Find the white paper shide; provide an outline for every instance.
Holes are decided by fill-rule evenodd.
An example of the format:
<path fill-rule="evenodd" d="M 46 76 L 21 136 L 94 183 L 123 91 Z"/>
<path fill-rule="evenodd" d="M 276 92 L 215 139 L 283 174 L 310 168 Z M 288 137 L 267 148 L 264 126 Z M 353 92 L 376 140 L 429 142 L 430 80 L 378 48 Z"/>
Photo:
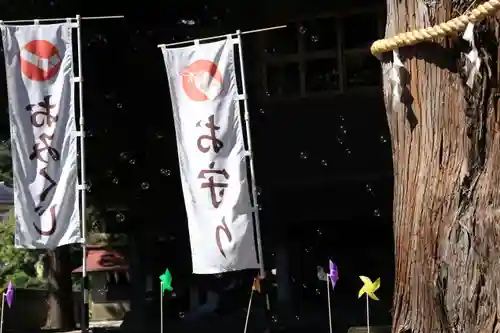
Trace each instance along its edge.
<path fill-rule="evenodd" d="M 474 23 L 469 23 L 464 33 L 462 38 L 470 44 L 471 50 L 467 53 L 466 58 L 465 70 L 467 75 L 467 79 L 466 83 L 469 88 L 473 87 L 474 80 L 479 73 L 479 71 L 481 64 L 481 59 L 480 57 L 474 41 Z"/>
<path fill-rule="evenodd" d="M 180 48 L 162 49 L 166 66 L 170 89 L 177 140 L 181 179 L 188 220 L 192 256 L 193 272 L 197 274 L 211 274 L 259 267 L 255 250 L 252 217 L 252 208 L 249 195 L 243 134 L 239 107 L 234 60 L 233 41 L 229 37 L 223 41 Z"/>
<path fill-rule="evenodd" d="M 1 26 L 5 58 L 9 105 L 12 155 L 14 176 L 15 230 L 15 247 L 49 249 L 68 244 L 82 242 L 77 187 L 77 148 L 75 130 L 72 41 L 70 24 L 66 24 L 19 26 Z"/>

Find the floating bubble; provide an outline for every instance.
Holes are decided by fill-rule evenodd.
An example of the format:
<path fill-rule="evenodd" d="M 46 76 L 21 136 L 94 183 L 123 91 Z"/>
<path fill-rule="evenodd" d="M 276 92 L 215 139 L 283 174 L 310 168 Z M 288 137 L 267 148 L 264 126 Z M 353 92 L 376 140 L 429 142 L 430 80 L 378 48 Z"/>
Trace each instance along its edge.
<path fill-rule="evenodd" d="M 145 190 L 149 189 L 150 185 L 148 182 L 143 182 L 141 183 L 141 187 L 144 191 Z"/>
<path fill-rule="evenodd" d="M 114 183 L 112 184 L 116 184 L 115 185 L 119 183 L 119 180 L 116 176 L 115 178 L 113 178 L 112 182 Z"/>
<path fill-rule="evenodd" d="M 385 136 L 380 136 L 380 141 L 383 143 L 387 143 L 388 140 L 387 139 Z"/>
<path fill-rule="evenodd" d="M 120 103 L 117 103 L 116 107 L 119 109 L 122 109 L 123 107 L 124 106 Z"/>
<path fill-rule="evenodd" d="M 302 25 L 299 27 L 299 31 L 302 35 L 303 34 L 307 33 L 307 28 Z"/>
<path fill-rule="evenodd" d="M 380 210 L 378 209 L 374 209 L 373 214 L 374 216 L 378 217 L 382 214 L 380 214 Z"/>
<path fill-rule="evenodd" d="M 171 175 L 171 171 L 167 169 L 162 168 L 161 170 L 160 168 L 160 173 L 164 176 L 169 176 Z"/>
<path fill-rule="evenodd" d="M 97 292 L 101 295 L 105 295 L 107 293 L 108 289 L 109 288 L 104 287 L 106 288 L 101 288 L 97 289 Z"/>
<path fill-rule="evenodd" d="M 127 160 L 129 155 L 127 154 L 129 153 L 123 152 L 121 153 L 120 154 L 120 158 L 123 160 Z"/>
<path fill-rule="evenodd" d="M 261 108 L 259 111 L 260 114 L 264 114 L 265 113 L 264 109 Z"/>
<path fill-rule="evenodd" d="M 301 152 L 300 155 L 300 159 L 306 160 L 307 158 L 308 160 L 308 154 L 305 152 Z"/>
<path fill-rule="evenodd" d="M 328 166 L 328 164 L 327 160 L 321 160 L 321 165 L 324 167 Z"/>
<path fill-rule="evenodd" d="M 136 160 L 134 159 L 130 159 L 129 162 L 129 164 L 134 165 L 136 164 Z"/>
<path fill-rule="evenodd" d="M 116 214 L 116 220 L 119 222 L 123 222 L 125 219 L 125 215 L 122 213 L 120 212 Z"/>

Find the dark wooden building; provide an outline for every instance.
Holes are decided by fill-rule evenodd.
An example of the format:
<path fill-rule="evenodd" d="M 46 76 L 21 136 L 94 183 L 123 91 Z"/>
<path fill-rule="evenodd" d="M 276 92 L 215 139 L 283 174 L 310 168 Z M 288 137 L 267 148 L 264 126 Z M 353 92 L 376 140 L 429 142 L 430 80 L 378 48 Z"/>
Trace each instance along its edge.
<path fill-rule="evenodd" d="M 389 323 L 393 278 L 392 209 L 392 169 L 390 135 L 387 128 L 381 83 L 381 67 L 379 61 L 368 52 L 371 43 L 384 35 L 385 9 L 383 1 L 365 0 L 319 2 L 298 0 L 285 3 L 256 1 L 243 4 L 233 14 L 231 22 L 199 31 L 192 30 L 196 38 L 225 33 L 237 30 L 256 29 L 286 24 L 287 28 L 244 36 L 245 64 L 251 117 L 261 221 L 266 265 L 269 271 L 276 269 L 272 294 L 274 308 L 284 321 L 293 322 L 308 317 L 308 321 L 326 323 L 326 299 L 324 283 L 317 279 L 318 266 L 326 267 L 329 259 L 336 260 L 340 271 L 340 280 L 333 296 L 333 305 L 339 325 L 351 326 L 364 323 L 364 302 L 357 299 L 357 291 L 361 286 L 358 275 L 382 278 L 381 301 L 373 306 L 373 324 Z M 204 301 L 204 296 L 193 297 L 201 279 L 191 274 L 186 218 L 182 200 L 168 206 L 168 223 L 158 223 L 158 229 L 141 230 L 139 223 L 130 244 L 138 250 L 131 251 L 132 280 L 139 281 L 135 291 L 139 309 L 155 313 L 157 302 L 148 307 L 146 299 L 159 293 L 155 290 L 145 292 L 146 281 L 156 281 L 166 266 L 173 273 L 178 305 L 169 308 L 185 311 Z M 150 253 L 176 254 L 175 258 L 165 255 L 161 260 Z M 175 178 L 171 186 L 178 186 L 181 198 L 180 181 Z M 162 84 L 168 85 L 165 76 Z M 154 282 L 153 290 L 160 285 Z"/>

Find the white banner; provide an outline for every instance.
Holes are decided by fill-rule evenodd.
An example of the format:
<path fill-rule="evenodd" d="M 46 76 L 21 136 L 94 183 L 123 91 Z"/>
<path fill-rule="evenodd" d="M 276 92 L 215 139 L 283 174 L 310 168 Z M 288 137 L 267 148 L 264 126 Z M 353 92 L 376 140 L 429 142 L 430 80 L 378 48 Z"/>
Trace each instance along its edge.
<path fill-rule="evenodd" d="M 72 42 L 72 29 L 69 23 L 64 24 L 21 26 L 1 26 L 5 58 L 8 94 L 14 179 L 15 229 L 15 246 L 26 248 L 51 249 L 62 245 L 81 242 L 80 221 L 77 187 L 77 139 L 74 134 L 75 125 Z"/>
<path fill-rule="evenodd" d="M 194 274 L 211 274 L 259 267 L 256 256 L 252 218 L 252 210 L 248 187 L 245 152 L 240 115 L 234 60 L 233 41 L 229 38 L 223 41 L 181 48 L 170 49 L 162 48 L 169 82 L 175 124 L 182 185 L 188 220 Z"/>

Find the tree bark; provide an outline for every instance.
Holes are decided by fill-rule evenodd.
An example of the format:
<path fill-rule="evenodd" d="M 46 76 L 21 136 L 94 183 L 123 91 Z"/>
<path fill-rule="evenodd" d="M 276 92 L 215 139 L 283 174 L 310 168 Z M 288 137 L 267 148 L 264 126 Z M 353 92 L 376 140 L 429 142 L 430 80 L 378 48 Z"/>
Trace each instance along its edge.
<path fill-rule="evenodd" d="M 73 296 L 71 274 L 70 246 L 64 246 L 56 249 L 57 250 L 47 252 L 49 267 L 48 275 L 49 293 L 49 297 L 48 301 L 49 307 L 49 312 L 47 320 L 47 326 L 54 329 L 65 330 L 69 330 L 75 328 Z"/>
<path fill-rule="evenodd" d="M 383 59 L 384 95 L 392 142 L 395 184 L 394 189 L 394 225 L 396 268 L 396 277 L 393 306 L 393 332 L 465 332 L 498 332 L 500 311 L 500 245 L 499 207 L 500 201 L 500 123 L 495 96 L 497 92 L 498 23 L 495 17 L 491 17 L 476 26 L 475 40 L 482 62 L 481 69 L 472 89 L 465 85 L 464 53 L 471 49 L 460 35 L 399 50 L 404 65 L 403 76 L 403 98 L 393 103 L 391 84 L 389 77 L 390 59 Z M 472 1 L 464 0 L 387 0 L 386 36 L 443 22 L 464 13 Z M 478 0 L 473 7 L 482 2 Z"/>

